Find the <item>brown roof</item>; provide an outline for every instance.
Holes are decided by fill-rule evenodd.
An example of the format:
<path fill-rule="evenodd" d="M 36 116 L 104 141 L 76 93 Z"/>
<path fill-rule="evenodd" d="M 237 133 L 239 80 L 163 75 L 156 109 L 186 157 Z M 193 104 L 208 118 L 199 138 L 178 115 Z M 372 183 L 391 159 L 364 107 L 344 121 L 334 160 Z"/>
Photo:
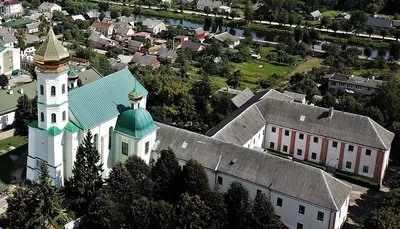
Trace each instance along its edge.
<path fill-rule="evenodd" d="M 202 44 L 197 42 L 188 41 L 184 41 L 182 44 L 181 49 L 185 49 L 186 48 L 190 49 L 194 51 L 199 51 L 200 47 L 201 49 Z"/>
<path fill-rule="evenodd" d="M 93 22 L 91 26 L 97 28 L 108 28 L 113 24 L 102 22 L 96 21 L 94 22 Z"/>

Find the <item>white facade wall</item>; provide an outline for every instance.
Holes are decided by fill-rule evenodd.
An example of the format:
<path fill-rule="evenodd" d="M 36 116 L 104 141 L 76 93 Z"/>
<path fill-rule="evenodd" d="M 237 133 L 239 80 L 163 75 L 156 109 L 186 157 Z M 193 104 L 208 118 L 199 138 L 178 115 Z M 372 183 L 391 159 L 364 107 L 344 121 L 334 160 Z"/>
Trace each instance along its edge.
<path fill-rule="evenodd" d="M 226 173 L 222 173 L 217 171 L 215 180 L 217 181 L 215 186 L 214 187 L 218 188 L 218 191 L 225 192 L 229 189 L 230 184 L 235 181 L 239 181 L 241 183 L 248 189 L 249 193 L 249 197 L 253 199 L 256 195 L 258 190 L 262 191 L 264 193 L 268 196 L 269 196 L 269 190 L 263 186 L 258 184 L 241 179 L 238 178 L 227 174 Z M 222 185 L 218 184 L 218 177 L 222 177 Z"/>
<path fill-rule="evenodd" d="M 360 161 L 359 165 L 358 174 L 364 176 L 372 178 L 374 177 L 374 174 L 376 163 L 377 150 L 370 148 L 362 147 L 360 155 Z M 363 172 L 363 168 L 364 166 L 368 166 L 368 172 L 366 173 Z M 366 149 L 371 150 L 371 154 L 370 156 L 366 155 Z"/>
<path fill-rule="evenodd" d="M 51 107 L 42 104 L 38 104 L 38 119 L 39 128 L 45 129 L 46 130 L 53 126 L 57 126 L 60 130 L 61 129 L 68 123 L 68 103 L 65 103 L 59 106 L 49 106 Z M 56 114 L 56 122 L 52 122 L 52 114 Z M 64 111 L 66 116 L 65 120 L 62 119 L 62 115 Z M 44 117 L 44 121 L 42 123 L 41 119 L 41 115 L 43 113 Z"/>
<path fill-rule="evenodd" d="M 33 29 L 29 29 L 28 32 L 29 34 L 33 34 L 34 33 L 39 32 L 39 28 L 35 28 Z"/>
<path fill-rule="evenodd" d="M 295 142 L 294 152 L 293 156 L 295 159 L 304 160 L 305 158 L 306 149 L 307 139 L 307 134 L 303 132 L 300 132 L 296 131 Z M 300 139 L 300 135 L 304 136 L 303 137 L 303 139 Z M 302 152 L 299 152 L 300 151 Z"/>
<path fill-rule="evenodd" d="M 14 122 L 15 115 L 15 111 L 11 111 L 13 112 L 10 112 L 6 114 L 0 115 L 0 129 L 3 129 L 10 125 Z"/>
<path fill-rule="evenodd" d="M 256 134 L 243 145 L 243 147 L 246 147 L 251 149 L 258 148 L 262 148 L 263 141 L 264 137 L 265 127 L 264 125 Z"/>
<path fill-rule="evenodd" d="M 343 159 L 342 170 L 348 172 L 354 173 L 356 161 L 357 151 L 357 145 L 345 143 L 344 154 Z M 355 146 L 354 147 L 353 151 L 349 151 L 348 149 L 349 145 Z M 346 163 L 348 162 L 351 162 L 351 167 L 349 168 L 346 167 Z"/>
<path fill-rule="evenodd" d="M 271 193 L 271 197 L 270 201 L 274 207 L 276 214 L 280 216 L 281 221 L 288 227 L 291 229 L 297 229 L 297 223 L 303 224 L 303 228 L 308 229 L 321 229 L 323 228 L 330 229 L 333 223 L 333 219 L 334 213 L 330 210 L 308 203 L 281 193 L 276 192 L 272 190 Z M 299 205 L 305 206 L 305 211 L 303 215 L 299 213 Z M 323 212 L 324 216 L 323 221 L 317 219 L 318 212 Z M 282 198 L 282 207 L 278 206 L 277 203 L 278 198 Z"/>
<path fill-rule="evenodd" d="M 326 160 L 327 165 L 331 166 L 332 167 L 338 168 L 339 164 L 340 153 L 342 142 L 338 140 L 334 139 L 328 139 L 328 143 L 327 158 L 327 162 Z M 333 142 L 337 142 L 336 146 L 335 148 Z"/>
<path fill-rule="evenodd" d="M 290 150 L 290 147 L 291 137 L 293 133 L 292 130 L 285 128 L 280 127 L 278 128 L 277 126 L 277 131 L 279 134 L 279 128 L 282 128 L 282 132 L 281 147 L 281 152 L 285 153 L 289 154 Z M 288 130 L 289 132 L 289 136 L 285 135 L 285 131 Z M 283 150 L 284 146 L 287 146 L 287 151 L 285 152 Z M 277 145 L 277 143 L 274 144 Z"/>
<path fill-rule="evenodd" d="M 319 163 L 320 163 L 321 152 L 322 142 L 322 138 L 323 137 L 310 134 L 309 152 L 308 160 L 312 162 Z M 313 154 L 311 153 L 315 153 L 316 155 L 316 159 L 313 159 L 312 156 Z M 318 137 L 318 142 L 314 142 L 314 137 Z"/>
<path fill-rule="evenodd" d="M 22 14 L 23 12 L 22 4 L 20 3 L 16 4 L 2 6 L 4 7 L 4 14 L 8 16 L 9 15 L 18 14 Z"/>
<path fill-rule="evenodd" d="M 265 130 L 265 134 L 264 138 L 265 138 L 264 148 L 270 148 L 270 143 L 273 142 L 274 144 L 273 150 L 277 150 L 278 139 L 279 135 L 279 128 L 280 127 L 269 124 L 267 124 Z M 275 127 L 276 131 L 274 132 L 272 132 L 272 128 Z"/>
<path fill-rule="evenodd" d="M 349 200 L 350 196 L 346 199 L 346 200 L 341 207 L 339 212 L 336 212 L 335 225 L 334 224 L 333 229 L 340 229 L 341 227 L 345 222 L 347 217 L 348 207 Z"/>

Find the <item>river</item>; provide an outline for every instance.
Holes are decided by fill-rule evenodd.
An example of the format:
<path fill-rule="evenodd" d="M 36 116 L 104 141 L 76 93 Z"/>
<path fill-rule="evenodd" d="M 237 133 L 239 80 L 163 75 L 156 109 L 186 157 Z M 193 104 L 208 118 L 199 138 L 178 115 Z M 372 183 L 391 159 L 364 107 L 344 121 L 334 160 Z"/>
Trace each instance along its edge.
<path fill-rule="evenodd" d="M 251 36 L 255 40 L 267 41 L 272 42 L 278 42 L 280 43 L 285 42 L 289 39 L 291 39 L 289 36 L 271 33 L 269 32 L 256 31 L 252 30 L 244 30 L 237 28 L 222 27 L 218 29 L 221 31 L 230 31 L 234 35 L 240 37 L 244 37 Z M 176 25 L 183 24 L 184 27 L 191 28 L 197 28 L 202 27 L 204 30 L 215 33 L 218 28 L 212 27 L 207 27 L 203 24 L 191 22 L 189 21 L 176 19 L 155 17 L 149 16 L 147 17 L 143 15 L 136 18 L 139 20 L 143 20 L 147 18 L 155 18 L 163 21 L 167 24 L 172 25 Z M 363 51 L 366 47 L 356 46 L 348 46 L 348 48 L 357 48 L 360 52 L 361 56 L 365 57 Z M 314 48 L 315 51 L 322 51 L 322 43 L 327 43 L 322 41 L 315 45 Z M 373 58 L 377 57 L 378 49 L 372 49 L 372 53 L 370 58 Z M 385 59 L 389 58 L 389 53 L 386 49 Z"/>

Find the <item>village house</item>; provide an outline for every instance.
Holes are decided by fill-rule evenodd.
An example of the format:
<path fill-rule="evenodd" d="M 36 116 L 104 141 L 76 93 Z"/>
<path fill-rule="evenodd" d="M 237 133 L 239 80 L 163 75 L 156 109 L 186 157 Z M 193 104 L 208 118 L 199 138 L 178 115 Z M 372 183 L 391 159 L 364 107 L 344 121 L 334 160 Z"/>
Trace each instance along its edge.
<path fill-rule="evenodd" d="M 377 28 L 384 28 L 388 29 L 393 27 L 393 20 L 389 18 L 384 16 L 380 16 L 376 14 L 373 15 L 368 17 L 368 19 L 366 25 L 369 26 Z"/>
<path fill-rule="evenodd" d="M 178 55 L 177 54 L 176 50 L 169 48 L 163 47 L 159 49 L 156 55 L 160 61 L 165 60 L 171 60 L 169 61 L 174 62 Z"/>
<path fill-rule="evenodd" d="M 39 28 L 40 22 L 34 22 L 26 25 L 27 32 L 28 34 L 32 34 L 38 32 L 39 32 Z"/>
<path fill-rule="evenodd" d="M 111 38 L 113 34 L 114 26 L 113 24 L 103 22 L 95 21 L 94 21 L 91 26 L 92 30 L 102 33 L 105 37 L 110 38 Z"/>
<path fill-rule="evenodd" d="M 314 11 L 307 15 L 306 19 L 309 20 L 318 21 L 316 20 L 321 20 L 322 16 L 321 12 L 319 10 L 315 10 L 317 11 Z"/>
<path fill-rule="evenodd" d="M 130 63 L 136 66 L 147 66 L 155 68 L 160 66 L 160 62 L 157 60 L 157 56 L 150 55 L 145 53 L 136 52 L 133 56 Z"/>
<path fill-rule="evenodd" d="M 194 29 L 189 32 L 189 35 L 194 36 L 199 39 L 204 39 L 208 34 L 209 36 L 209 32 L 207 31 L 208 32 L 204 31 L 205 30 L 202 27 Z"/>
<path fill-rule="evenodd" d="M 187 36 L 181 35 L 177 35 L 179 36 L 175 36 L 174 39 L 175 42 L 183 43 L 184 41 L 188 41 L 189 39 L 189 37 Z"/>
<path fill-rule="evenodd" d="M 258 150 L 271 149 L 288 155 L 297 160 L 303 160 L 324 165 L 331 168 L 365 177 L 378 182 L 382 181 L 388 164 L 391 144 L 394 134 L 384 128 L 367 116 L 358 115 L 310 105 L 299 103 L 287 98 L 285 94 L 268 91 L 258 93 L 207 133 L 208 136 L 245 147 Z"/>
<path fill-rule="evenodd" d="M 375 79 L 375 76 L 371 79 L 358 76 L 350 75 L 345 75 L 337 73 L 329 74 L 324 76 L 324 80 L 325 80 L 328 86 L 328 90 L 331 92 L 336 93 L 340 91 L 349 93 L 354 94 L 352 93 L 367 95 L 371 95 L 375 93 L 380 84 L 381 86 L 385 81 Z"/>
<path fill-rule="evenodd" d="M 240 38 L 239 38 L 236 36 L 232 35 L 228 32 L 224 32 L 219 34 L 218 34 L 214 36 L 214 40 L 215 39 L 221 42 L 228 42 L 230 43 L 229 46 L 230 47 L 232 48 L 240 44 Z"/>
<path fill-rule="evenodd" d="M 156 34 L 160 33 L 162 31 L 166 31 L 167 29 L 165 23 L 161 20 L 149 19 L 147 19 L 142 22 L 143 30 L 144 31 L 151 33 Z"/>
<path fill-rule="evenodd" d="M 58 11 L 62 11 L 62 7 L 56 4 L 57 3 L 43 2 L 39 7 L 39 12 L 49 12 Z"/>
<path fill-rule="evenodd" d="M 204 10 L 204 8 L 207 7 L 211 9 L 212 10 L 214 8 L 220 8 L 218 7 L 222 6 L 222 2 L 221 1 L 207 0 L 199 0 L 197 3 L 197 10 L 205 11 Z"/>
<path fill-rule="evenodd" d="M 110 39 L 103 35 L 101 32 L 93 31 L 91 35 L 90 35 L 88 39 L 92 41 L 93 41 L 95 48 L 104 49 L 108 47 L 110 45 L 115 45 L 113 40 Z"/>
<path fill-rule="evenodd" d="M 180 47 L 178 48 L 183 49 L 189 49 L 195 52 L 198 52 L 205 48 L 204 47 L 201 43 L 197 42 L 188 41 L 184 41 Z"/>
<path fill-rule="evenodd" d="M 142 42 L 134 40 L 129 40 L 128 43 L 128 48 L 133 49 L 131 50 L 137 51 L 142 50 L 144 48 L 144 44 Z"/>
<path fill-rule="evenodd" d="M 23 8 L 21 2 L 20 2 L 16 0 L 4 0 L 6 1 L 2 1 L 0 5 L 0 14 L 5 16 L 8 17 L 16 15 L 21 15 L 23 12 Z"/>

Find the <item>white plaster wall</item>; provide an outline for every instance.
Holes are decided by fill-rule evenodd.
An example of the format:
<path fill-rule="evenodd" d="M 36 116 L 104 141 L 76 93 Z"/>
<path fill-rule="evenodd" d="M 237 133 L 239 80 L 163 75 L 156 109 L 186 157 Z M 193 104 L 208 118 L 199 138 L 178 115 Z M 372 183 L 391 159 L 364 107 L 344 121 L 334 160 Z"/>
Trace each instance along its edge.
<path fill-rule="evenodd" d="M 65 103 L 59 106 L 47 106 L 39 103 L 38 106 L 38 124 L 39 128 L 46 129 L 46 130 L 52 126 L 56 126 L 60 129 L 64 128 L 65 126 L 68 122 L 69 121 L 68 116 L 69 114 L 68 103 Z M 56 114 L 56 122 L 52 124 L 51 115 L 52 113 Z M 64 121 L 62 118 L 62 114 L 65 110 L 66 117 Z M 44 115 L 44 122 L 41 121 L 41 113 L 45 114 Z"/>
<path fill-rule="evenodd" d="M 246 142 L 243 146 L 244 147 L 252 149 L 254 149 L 254 147 L 258 147 L 261 148 L 262 146 L 264 135 L 264 131 L 265 127 L 262 127 L 259 131 Z"/>
<path fill-rule="evenodd" d="M 223 173 L 217 171 L 216 176 L 216 183 L 218 190 L 222 192 L 226 192 L 229 188 L 230 184 L 235 181 L 239 181 L 241 183 L 248 189 L 249 193 L 249 197 L 252 199 L 256 196 L 257 192 L 257 190 L 260 190 L 268 196 L 269 196 L 269 190 L 265 187 L 261 185 L 256 184 L 230 175 Z M 222 185 L 218 185 L 217 180 L 218 180 L 218 176 L 222 177 L 223 181 Z"/>
<path fill-rule="evenodd" d="M 330 166 L 337 168 L 338 168 L 340 153 L 341 146 L 342 142 L 338 140 L 334 139 L 328 139 L 328 147 L 327 158 L 326 163 Z M 333 142 L 337 142 L 337 147 L 333 147 Z"/>
<path fill-rule="evenodd" d="M 268 124 L 267 123 L 265 130 L 265 135 L 264 137 L 265 141 L 263 147 L 266 148 L 270 148 L 270 142 L 274 142 L 274 149 L 276 150 L 277 148 L 279 132 L 279 127 L 274 125 Z M 274 134 L 272 131 L 272 127 L 274 127 L 276 128 L 276 132 Z"/>
<path fill-rule="evenodd" d="M 16 111 L 13 111 L 11 112 L 0 116 L 0 129 L 4 129 L 5 128 L 9 125 L 10 125 L 14 122 L 15 112 Z"/>
<path fill-rule="evenodd" d="M 339 212 L 336 212 L 336 214 L 335 225 L 333 225 L 333 229 L 340 229 L 343 224 L 345 223 L 347 216 L 348 209 L 349 197 L 348 197 L 344 203 L 342 205 Z"/>
<path fill-rule="evenodd" d="M 38 83 L 37 81 L 38 89 L 37 87 L 38 95 L 38 102 L 43 103 L 48 105 L 55 104 L 60 104 L 64 102 L 68 101 L 68 78 L 67 71 L 60 74 L 45 74 L 38 72 Z M 51 86 L 55 86 L 56 90 L 56 94 L 55 96 L 51 96 Z M 44 89 L 44 93 L 42 96 L 40 93 L 40 85 L 43 85 Z M 63 95 L 62 90 L 62 85 L 65 85 L 65 92 Z"/>
<path fill-rule="evenodd" d="M 300 160 L 304 160 L 306 147 L 307 135 L 307 133 L 301 132 L 296 131 L 295 142 L 294 152 L 293 157 Z M 300 155 L 297 154 L 298 149 L 302 150 L 302 154 Z M 303 134 L 303 139 L 300 139 L 300 134 Z M 310 140 L 311 142 L 311 139 Z"/>
<path fill-rule="evenodd" d="M 358 150 L 357 147 L 359 146 L 352 144 L 350 144 L 354 146 L 354 147 L 353 151 L 348 151 L 348 148 L 349 144 L 347 143 L 345 144 L 344 153 L 343 162 L 342 166 L 342 170 L 345 171 L 349 172 L 354 173 L 356 159 L 357 151 Z M 350 169 L 346 168 L 346 162 L 349 161 L 351 162 L 351 167 Z"/>
<path fill-rule="evenodd" d="M 274 207 L 276 213 L 281 217 L 281 221 L 288 227 L 291 229 L 296 229 L 298 223 L 303 224 L 303 229 L 316 229 L 331 228 L 329 219 L 331 215 L 331 211 L 299 200 L 271 190 L 271 202 Z M 323 212 L 324 214 L 324 220 L 322 221 L 317 220 L 318 211 Z M 304 215 L 299 213 L 299 205 L 304 205 L 305 209 Z M 282 207 L 277 206 L 277 199 L 278 197 L 283 199 Z M 331 220 L 333 221 L 333 217 Z"/>
<path fill-rule="evenodd" d="M 361 153 L 360 156 L 360 162 L 358 172 L 358 174 L 364 176 L 368 177 L 373 178 L 375 169 L 376 159 L 377 154 L 377 150 L 372 148 L 362 147 Z M 369 166 L 368 173 L 364 173 L 363 170 L 363 166 Z M 366 155 L 366 150 L 369 149 L 371 150 L 371 155 L 369 156 Z"/>
<path fill-rule="evenodd" d="M 289 154 L 290 150 L 291 146 L 290 148 L 291 137 L 293 133 L 292 130 L 288 129 L 282 128 L 282 132 L 281 149 L 282 153 L 283 151 L 283 146 L 286 145 L 288 146 L 288 148 L 287 152 L 283 152 Z M 285 134 L 285 130 L 289 130 L 289 136 L 286 136 Z M 294 150 L 296 151 L 296 146 L 295 144 Z M 277 127 L 277 134 L 279 130 Z M 277 145 L 277 141 L 276 144 L 274 145 Z"/>
<path fill-rule="evenodd" d="M 157 130 L 154 131 L 146 136 L 142 139 L 138 140 L 138 152 L 135 152 L 137 156 L 138 156 L 141 158 L 148 164 L 150 163 L 150 157 L 152 148 L 153 148 L 156 141 L 156 136 Z M 145 152 L 145 146 L 146 142 L 149 142 L 149 150 L 147 154 Z"/>
<path fill-rule="evenodd" d="M 383 162 L 381 174 L 380 176 L 381 180 L 383 179 L 385 172 L 389 162 L 390 150 L 390 149 L 387 151 L 383 153 L 385 153 Z"/>
<path fill-rule="evenodd" d="M 319 163 L 320 163 L 321 148 L 322 142 L 322 138 L 321 136 L 317 136 L 310 134 L 309 152 L 309 155 L 308 160 L 312 162 Z M 317 154 L 316 159 L 312 159 L 312 153 L 316 153 Z M 317 137 L 319 138 L 318 143 L 315 143 L 313 137 Z"/>

